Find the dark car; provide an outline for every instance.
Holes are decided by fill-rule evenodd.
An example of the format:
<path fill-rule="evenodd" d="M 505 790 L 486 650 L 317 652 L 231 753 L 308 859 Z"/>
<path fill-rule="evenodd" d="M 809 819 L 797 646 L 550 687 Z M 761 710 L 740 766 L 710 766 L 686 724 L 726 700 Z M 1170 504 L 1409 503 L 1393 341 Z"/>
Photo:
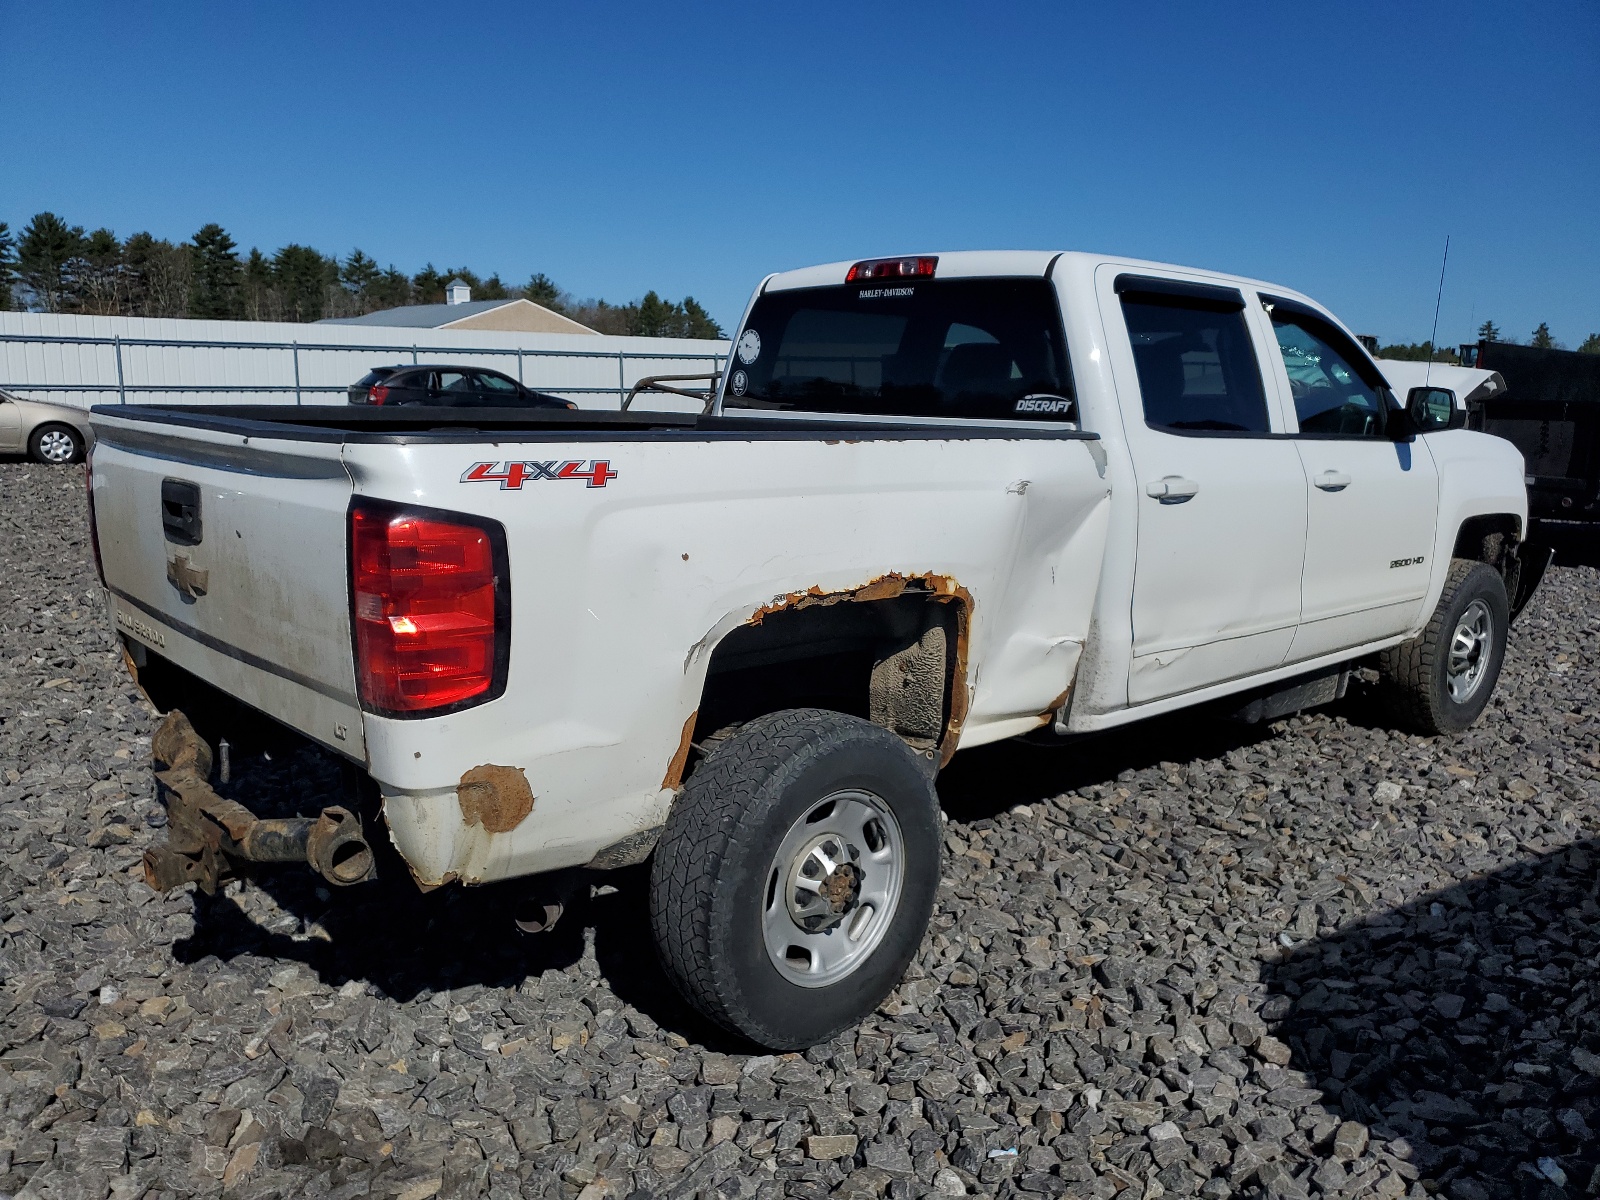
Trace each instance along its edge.
<path fill-rule="evenodd" d="M 561 398 L 531 390 L 505 374 L 485 368 L 441 365 L 375 367 L 347 390 L 350 404 L 393 406 L 412 405 L 459 407 L 518 407 L 575 409 L 577 405 Z"/>

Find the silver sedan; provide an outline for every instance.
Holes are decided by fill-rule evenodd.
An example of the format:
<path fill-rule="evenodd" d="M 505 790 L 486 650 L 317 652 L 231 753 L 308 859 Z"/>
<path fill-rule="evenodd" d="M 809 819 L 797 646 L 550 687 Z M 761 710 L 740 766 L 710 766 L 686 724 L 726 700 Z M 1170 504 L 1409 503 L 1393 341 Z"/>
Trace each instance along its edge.
<path fill-rule="evenodd" d="M 34 461 L 50 464 L 64 464 L 83 461 L 86 449 L 90 442 L 89 415 L 84 409 L 69 405 L 25 399 L 0 391 L 0 453 L 24 453 Z"/>

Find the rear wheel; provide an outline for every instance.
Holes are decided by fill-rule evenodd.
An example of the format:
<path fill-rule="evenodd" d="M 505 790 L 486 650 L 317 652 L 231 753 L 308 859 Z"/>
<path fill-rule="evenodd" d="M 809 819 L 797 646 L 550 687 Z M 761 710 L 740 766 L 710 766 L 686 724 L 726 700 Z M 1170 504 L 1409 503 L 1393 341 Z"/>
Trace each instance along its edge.
<path fill-rule="evenodd" d="M 84 458 L 84 442 L 81 434 L 69 425 L 53 423 L 39 426 L 29 438 L 28 447 L 29 456 L 37 462 L 56 465 L 78 462 Z"/>
<path fill-rule="evenodd" d="M 1460 733 L 1470 726 L 1488 704 L 1502 666 L 1509 627 L 1509 607 L 1502 577 L 1485 563 L 1455 559 L 1433 617 L 1421 635 L 1381 653 L 1379 667 L 1387 705 L 1405 725 L 1429 735 Z"/>
<path fill-rule="evenodd" d="M 823 710 L 788 710 L 752 720 L 720 745 L 691 777 L 671 812 L 654 856 L 651 881 L 652 926 L 665 970 L 685 998 L 708 1018 L 770 1049 L 792 1050 L 824 1041 L 870 1014 L 900 979 L 926 929 L 939 876 L 940 860 L 937 798 L 923 761 L 894 734 L 857 718 Z"/>

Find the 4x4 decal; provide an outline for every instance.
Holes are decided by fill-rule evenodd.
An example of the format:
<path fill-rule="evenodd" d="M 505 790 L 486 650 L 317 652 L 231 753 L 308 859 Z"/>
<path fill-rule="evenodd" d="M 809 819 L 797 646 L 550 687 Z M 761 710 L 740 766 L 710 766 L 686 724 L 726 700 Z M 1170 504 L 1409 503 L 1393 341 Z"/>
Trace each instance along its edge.
<path fill-rule="evenodd" d="M 497 482 L 502 490 L 520 490 L 525 482 L 551 480 L 583 480 L 588 487 L 605 487 L 610 480 L 618 477 L 608 460 L 571 460 L 558 463 L 552 460 L 547 462 L 524 461 L 509 461 L 504 463 L 484 462 L 475 463 L 462 474 L 460 482 Z"/>

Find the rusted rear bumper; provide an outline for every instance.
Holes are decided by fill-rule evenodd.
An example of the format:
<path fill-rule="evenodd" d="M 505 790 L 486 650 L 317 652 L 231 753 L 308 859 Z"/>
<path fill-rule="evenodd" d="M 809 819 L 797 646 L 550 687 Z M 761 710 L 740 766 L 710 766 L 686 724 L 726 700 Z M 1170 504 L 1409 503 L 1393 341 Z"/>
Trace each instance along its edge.
<path fill-rule="evenodd" d="M 168 811 L 168 843 L 149 848 L 144 855 L 145 879 L 153 889 L 164 892 L 191 882 L 209 894 L 234 874 L 237 862 L 307 863 L 331 883 L 342 886 L 363 882 L 375 876 L 373 852 L 365 839 L 359 819 L 344 807 L 328 807 L 315 817 L 261 819 L 239 802 L 218 795 L 209 784 L 213 751 L 180 710 L 170 712 L 151 740 L 161 797 Z"/>

